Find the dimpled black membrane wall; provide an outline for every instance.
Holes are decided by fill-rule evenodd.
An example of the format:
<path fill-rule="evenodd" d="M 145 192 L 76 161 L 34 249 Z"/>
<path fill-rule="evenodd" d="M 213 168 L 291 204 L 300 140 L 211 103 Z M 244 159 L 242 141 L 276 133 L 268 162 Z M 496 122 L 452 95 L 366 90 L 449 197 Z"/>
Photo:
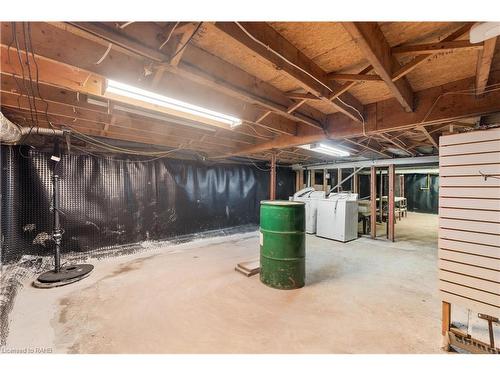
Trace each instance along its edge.
<path fill-rule="evenodd" d="M 83 154 L 64 154 L 57 168 L 60 179 L 61 224 L 64 230 L 62 245 L 63 253 L 100 251 L 118 245 L 135 243 L 146 240 L 161 240 L 188 234 L 249 224 L 259 224 L 259 202 L 269 197 L 269 173 L 266 167 L 241 164 L 218 164 L 170 159 L 160 159 L 148 162 L 132 162 L 133 159 L 119 160 Z M 52 213 L 50 209 L 52 198 L 52 169 L 55 163 L 49 159 L 52 154 L 31 150 L 26 147 L 2 145 L 1 156 L 1 259 L 4 264 L 18 260 L 24 255 L 50 255 L 53 250 L 50 234 L 52 230 Z M 286 199 L 293 194 L 295 174 L 290 168 L 277 168 L 277 199 Z"/>

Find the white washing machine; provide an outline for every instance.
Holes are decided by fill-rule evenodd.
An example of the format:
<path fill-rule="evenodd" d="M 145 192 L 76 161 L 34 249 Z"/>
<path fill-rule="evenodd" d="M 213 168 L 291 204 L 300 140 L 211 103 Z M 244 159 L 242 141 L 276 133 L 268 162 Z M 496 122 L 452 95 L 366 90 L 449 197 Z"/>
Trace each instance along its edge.
<path fill-rule="evenodd" d="M 357 203 L 358 194 L 348 193 L 332 193 L 325 199 L 317 200 L 317 217 L 316 234 L 318 236 L 344 242 L 356 239 L 358 236 L 358 201 Z"/>
<path fill-rule="evenodd" d="M 318 200 L 325 198 L 325 191 L 316 191 L 313 187 L 309 187 L 301 190 L 295 193 L 292 200 L 306 203 L 305 204 L 306 233 L 312 234 L 316 233 L 317 211 L 317 204 Z"/>

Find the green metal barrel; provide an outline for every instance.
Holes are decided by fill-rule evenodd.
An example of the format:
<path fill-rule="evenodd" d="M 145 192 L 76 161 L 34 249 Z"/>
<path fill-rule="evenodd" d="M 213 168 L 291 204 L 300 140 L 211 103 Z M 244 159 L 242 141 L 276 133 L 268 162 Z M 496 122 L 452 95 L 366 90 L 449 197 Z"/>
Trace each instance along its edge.
<path fill-rule="evenodd" d="M 303 202 L 283 201 L 261 201 L 260 212 L 260 278 L 261 282 L 271 287 L 279 289 L 294 289 L 303 287 L 305 278 L 305 206 Z"/>

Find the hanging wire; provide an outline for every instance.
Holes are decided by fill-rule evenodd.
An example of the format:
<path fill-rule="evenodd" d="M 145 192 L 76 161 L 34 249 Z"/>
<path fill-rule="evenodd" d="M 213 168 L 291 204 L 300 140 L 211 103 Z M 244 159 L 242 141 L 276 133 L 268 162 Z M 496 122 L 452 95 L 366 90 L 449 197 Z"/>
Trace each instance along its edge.
<path fill-rule="evenodd" d="M 199 22 L 197 26 L 194 31 L 189 38 L 174 54 L 170 59 L 171 60 L 172 60 L 186 48 L 193 38 L 197 33 L 203 23 L 204 22 Z"/>
<path fill-rule="evenodd" d="M 160 45 L 159 50 L 160 50 L 168 43 L 172 36 L 175 30 L 179 24 L 181 22 L 177 21 L 169 33 L 165 41 Z"/>

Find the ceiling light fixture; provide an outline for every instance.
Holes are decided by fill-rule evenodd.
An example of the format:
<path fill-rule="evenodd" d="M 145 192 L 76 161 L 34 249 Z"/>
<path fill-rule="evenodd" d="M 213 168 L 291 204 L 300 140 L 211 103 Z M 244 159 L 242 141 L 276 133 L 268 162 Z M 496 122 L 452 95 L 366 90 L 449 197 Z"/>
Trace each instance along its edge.
<path fill-rule="evenodd" d="M 232 128 L 242 124 L 242 120 L 238 118 L 188 103 L 129 85 L 111 80 L 107 80 L 107 86 L 104 96 L 126 102 L 133 105 L 141 105 L 146 108 L 205 123 L 215 125 L 226 124 Z"/>
<path fill-rule="evenodd" d="M 311 144 L 299 146 L 301 148 L 320 153 L 333 156 L 339 156 L 343 157 L 348 156 L 351 154 L 348 152 L 325 144 L 319 143 L 317 144 Z"/>

